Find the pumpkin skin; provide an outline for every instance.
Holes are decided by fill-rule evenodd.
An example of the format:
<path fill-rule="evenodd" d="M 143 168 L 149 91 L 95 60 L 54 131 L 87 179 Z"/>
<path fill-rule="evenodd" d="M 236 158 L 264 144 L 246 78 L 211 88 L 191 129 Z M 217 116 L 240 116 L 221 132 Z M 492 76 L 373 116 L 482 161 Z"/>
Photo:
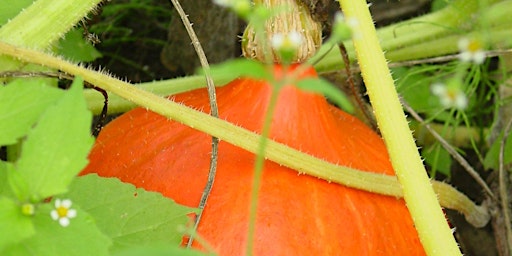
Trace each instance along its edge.
<path fill-rule="evenodd" d="M 425 255 L 408 211 L 403 200 L 366 192 L 327 182 L 266 161 L 259 196 L 254 245 L 254 255 Z M 212 138 L 205 134 L 139 107 L 121 116 L 106 126 L 100 134 L 89 156 L 90 164 L 81 174 L 94 173 L 107 177 L 115 177 L 151 191 L 157 191 L 181 204 L 197 208 L 207 179 Z M 280 93 L 271 127 L 270 138 L 307 153 L 334 163 L 368 171 L 393 174 L 384 143 L 379 136 L 357 119 L 328 104 L 322 96 L 301 91 L 292 86 L 285 86 Z M 217 173 L 215 182 L 197 232 L 212 245 L 220 255 L 244 255 L 246 250 L 250 194 L 253 178 L 255 155 L 222 141 L 219 145 Z M 260 132 L 272 89 L 266 82 L 240 77 L 227 85 L 216 89 L 220 118 L 256 132 Z M 175 101 L 205 112 L 210 110 L 205 88 L 170 97 Z M 296 65 L 285 71 L 282 66 L 274 65 L 275 77 L 282 77 L 295 70 Z M 317 77 L 314 69 L 309 66 L 299 77 Z"/>

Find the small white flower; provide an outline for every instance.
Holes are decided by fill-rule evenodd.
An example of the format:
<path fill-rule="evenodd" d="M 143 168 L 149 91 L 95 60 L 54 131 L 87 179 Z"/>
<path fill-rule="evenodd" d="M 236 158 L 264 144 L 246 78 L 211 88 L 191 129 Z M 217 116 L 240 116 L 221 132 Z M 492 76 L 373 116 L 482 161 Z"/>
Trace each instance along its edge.
<path fill-rule="evenodd" d="M 286 34 L 278 33 L 274 34 L 271 39 L 271 46 L 273 50 L 277 55 L 279 57 L 280 61 L 284 63 L 288 63 L 293 62 L 295 57 L 299 51 L 301 46 L 304 41 L 303 36 L 299 33 L 295 31 Z"/>
<path fill-rule="evenodd" d="M 272 48 L 277 49 L 281 48 L 284 44 L 285 38 L 284 40 L 284 35 L 281 33 L 276 33 L 278 34 L 274 34 L 271 39 L 271 44 Z"/>
<path fill-rule="evenodd" d="M 341 42 L 345 40 L 350 38 L 352 35 L 352 31 L 353 27 L 352 24 L 347 23 L 344 16 L 341 12 L 337 12 L 335 15 L 334 21 L 331 34 L 331 39 L 335 41 L 336 42 Z M 350 19 L 353 20 L 355 19 Z"/>
<path fill-rule="evenodd" d="M 288 39 L 292 46 L 298 47 L 302 44 L 304 40 L 302 35 L 299 33 L 295 31 L 293 31 L 288 34 Z"/>
<path fill-rule="evenodd" d="M 213 0 L 214 3 L 220 6 L 225 7 L 231 7 L 233 3 L 233 0 Z"/>
<path fill-rule="evenodd" d="M 477 39 L 475 39 L 461 38 L 458 42 L 458 46 L 461 53 L 460 52 L 459 58 L 461 61 L 468 62 L 473 62 L 476 64 L 482 64 L 485 60 L 486 57 L 483 49 L 483 45 L 481 41 Z"/>
<path fill-rule="evenodd" d="M 247 16 L 250 11 L 251 7 L 251 2 L 248 0 L 213 0 L 214 4 L 227 8 L 231 8 L 234 12 L 243 17 Z"/>
<path fill-rule="evenodd" d="M 334 22 L 334 24 L 345 23 L 345 18 L 343 14 L 344 13 L 342 13 L 338 11 L 338 12 L 335 13 Z"/>
<path fill-rule="evenodd" d="M 50 212 L 52 219 L 58 221 L 61 226 L 66 227 L 70 224 L 70 219 L 76 217 L 77 213 L 75 209 L 71 209 L 72 202 L 68 199 L 61 200 L 56 198 L 55 203 L 55 209 Z"/>
<path fill-rule="evenodd" d="M 467 97 L 460 87 L 456 86 L 447 86 L 441 83 L 436 83 L 431 86 L 432 93 L 438 97 L 440 101 L 443 106 L 449 108 L 454 107 L 458 109 L 466 109 L 468 102 Z"/>
<path fill-rule="evenodd" d="M 346 24 L 351 28 L 352 34 L 353 39 L 362 39 L 363 37 L 360 31 L 359 25 L 360 27 L 359 21 L 355 17 L 351 17 L 346 20 Z"/>
<path fill-rule="evenodd" d="M 285 35 L 281 33 L 274 34 L 271 39 L 271 43 L 272 47 L 273 48 L 279 51 L 286 50 L 297 50 L 303 42 L 303 38 L 301 34 L 295 31 L 293 31 Z"/>
<path fill-rule="evenodd" d="M 355 29 L 359 27 L 359 21 L 354 17 L 352 17 L 347 20 L 347 24 L 353 29 Z"/>

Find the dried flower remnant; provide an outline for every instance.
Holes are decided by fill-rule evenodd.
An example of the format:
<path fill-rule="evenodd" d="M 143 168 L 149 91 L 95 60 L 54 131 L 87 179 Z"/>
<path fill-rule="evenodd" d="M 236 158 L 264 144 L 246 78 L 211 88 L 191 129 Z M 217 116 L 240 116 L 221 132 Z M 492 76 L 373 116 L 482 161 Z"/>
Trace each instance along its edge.
<path fill-rule="evenodd" d="M 21 211 L 23 215 L 30 216 L 34 215 L 35 211 L 35 207 L 34 204 L 29 203 L 25 203 L 21 205 Z"/>

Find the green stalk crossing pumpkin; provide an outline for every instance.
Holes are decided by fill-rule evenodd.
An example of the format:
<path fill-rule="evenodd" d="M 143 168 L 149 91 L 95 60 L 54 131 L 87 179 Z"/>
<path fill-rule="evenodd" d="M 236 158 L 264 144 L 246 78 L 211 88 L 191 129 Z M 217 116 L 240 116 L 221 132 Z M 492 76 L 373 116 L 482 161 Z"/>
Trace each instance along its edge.
<path fill-rule="evenodd" d="M 424 255 L 416 230 L 403 200 L 362 191 L 335 184 L 306 175 L 300 175 L 295 171 L 267 161 L 264 166 L 257 213 L 254 246 L 254 255 Z M 211 140 L 208 135 L 139 107 L 121 116 L 106 126 L 100 134 L 89 157 L 90 163 L 82 174 L 95 173 L 107 177 L 115 177 L 151 191 L 157 191 L 181 204 L 197 207 L 207 180 L 211 147 Z M 368 171 L 393 174 L 384 143 L 378 135 L 357 119 L 330 105 L 322 96 L 301 91 L 291 85 L 286 85 L 280 92 L 271 126 L 270 138 L 307 153 L 334 163 Z M 253 181 L 255 155 L 222 141 L 219 146 L 217 176 L 197 232 L 211 244 L 220 255 L 245 255 L 249 217 L 250 192 Z M 240 78 L 217 90 L 220 118 L 255 132 L 260 133 L 272 90 L 268 82 L 245 78 Z M 200 89 L 170 97 L 175 101 L 205 112 L 210 111 L 206 90 Z M 287 69 L 275 64 L 274 71 L 277 78 L 286 76 L 298 68 L 295 64 Z M 298 78 L 311 78 L 316 76 L 314 69 L 308 66 Z"/>

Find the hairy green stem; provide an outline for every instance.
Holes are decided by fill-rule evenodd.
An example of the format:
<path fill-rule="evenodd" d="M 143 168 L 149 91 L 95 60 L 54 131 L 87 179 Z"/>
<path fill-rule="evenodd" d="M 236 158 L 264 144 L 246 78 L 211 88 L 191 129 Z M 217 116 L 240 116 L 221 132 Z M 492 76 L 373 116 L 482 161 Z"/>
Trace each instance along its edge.
<path fill-rule="evenodd" d="M 213 136 L 253 153 L 257 154 L 262 136 L 225 121 L 158 96 L 112 77 L 104 73 L 94 71 L 65 61 L 59 58 L 33 50 L 25 49 L 0 42 L 0 54 L 10 56 L 20 60 L 60 70 L 73 75 L 82 77 L 91 84 L 112 92 L 138 105 Z M 329 181 L 334 182 L 354 188 L 395 197 L 403 197 L 402 189 L 395 176 L 366 172 L 343 166 L 333 164 L 296 150 L 278 142 L 268 139 L 265 152 L 265 158 L 297 171 L 301 174 L 308 174 Z M 467 204 L 456 207 L 463 207 L 455 209 L 461 212 L 467 212 L 479 221 L 480 225 L 476 223 L 472 224 L 479 226 L 489 220 L 489 216 L 486 210 L 478 206 L 454 189 L 450 195 L 438 194 L 442 198 L 466 198 Z M 471 209 L 483 209 L 482 211 L 475 211 Z"/>
<path fill-rule="evenodd" d="M 0 39 L 5 42 L 34 49 L 47 49 L 53 43 L 64 36 L 64 34 L 82 19 L 102 1 L 100 0 L 84 0 L 80 1 L 58 0 L 38 0 L 18 14 L 16 17 L 0 28 Z"/>
<path fill-rule="evenodd" d="M 357 30 L 358 35 L 354 36 L 353 42 L 359 64 L 381 133 L 386 144 L 394 170 L 402 186 L 405 200 L 414 222 L 424 249 L 428 255 L 461 255 L 460 251 L 439 203 L 419 154 L 395 88 L 393 79 L 388 68 L 366 1 L 362 0 L 341 0 L 340 3 L 347 19 L 356 19 L 358 23 Z"/>
<path fill-rule="evenodd" d="M 205 88 L 206 83 L 203 75 L 194 75 L 196 76 L 191 76 L 165 80 L 142 83 L 134 85 L 140 89 L 147 91 L 160 96 L 168 96 L 200 88 Z M 109 92 L 109 104 L 108 113 L 112 114 L 125 112 L 137 106 L 137 105 L 115 94 Z M 88 104 L 88 108 L 96 115 L 100 113 L 102 109 L 104 100 L 102 95 L 96 91 L 91 89 L 86 89 L 84 92 L 84 96 Z M 216 87 L 222 87 L 234 78 L 231 74 L 222 74 L 212 77 Z"/>

